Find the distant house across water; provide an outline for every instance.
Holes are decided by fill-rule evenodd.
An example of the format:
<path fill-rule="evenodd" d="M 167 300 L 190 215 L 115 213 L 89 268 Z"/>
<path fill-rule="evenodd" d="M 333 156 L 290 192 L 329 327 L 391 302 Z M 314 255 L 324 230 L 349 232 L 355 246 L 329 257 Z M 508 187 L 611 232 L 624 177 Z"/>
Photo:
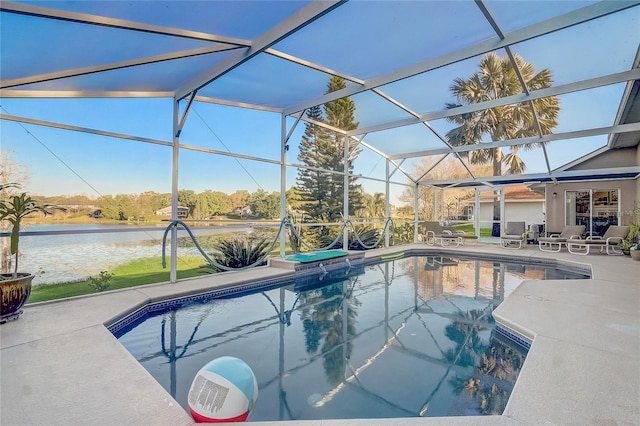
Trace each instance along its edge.
<path fill-rule="evenodd" d="M 186 219 L 189 213 L 189 208 L 181 206 L 177 206 L 177 218 L 180 219 Z M 172 213 L 172 211 L 171 206 L 156 210 L 154 215 L 161 216 L 171 217 Z"/>

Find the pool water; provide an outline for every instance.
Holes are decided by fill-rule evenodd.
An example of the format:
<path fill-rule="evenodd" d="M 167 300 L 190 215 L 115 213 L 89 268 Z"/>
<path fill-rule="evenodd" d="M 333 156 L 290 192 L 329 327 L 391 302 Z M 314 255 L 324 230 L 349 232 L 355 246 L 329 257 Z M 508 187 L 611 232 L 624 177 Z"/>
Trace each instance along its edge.
<path fill-rule="evenodd" d="M 587 276 L 553 267 L 438 256 L 416 256 L 373 265 L 362 265 L 321 276 L 288 281 L 280 287 L 198 303 L 192 302 L 173 308 L 150 313 L 115 334 L 119 340 L 165 389 L 188 411 L 187 394 L 197 371 L 210 361 L 224 355 L 243 359 L 255 373 L 259 389 L 257 404 L 248 421 L 486 415 L 502 414 L 526 356 L 526 349 L 496 332 L 492 313 L 502 300 L 525 279 L 573 279 Z"/>

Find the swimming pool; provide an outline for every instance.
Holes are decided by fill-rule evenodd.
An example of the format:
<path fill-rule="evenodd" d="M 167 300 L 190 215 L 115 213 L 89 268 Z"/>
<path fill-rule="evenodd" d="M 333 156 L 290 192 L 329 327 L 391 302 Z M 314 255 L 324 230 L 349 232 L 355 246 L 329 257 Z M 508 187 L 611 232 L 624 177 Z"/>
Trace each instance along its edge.
<path fill-rule="evenodd" d="M 349 418 L 381 418 L 501 414 L 526 356 L 526 349 L 495 332 L 492 310 L 524 279 L 568 279 L 589 277 L 578 272 L 540 264 L 510 263 L 472 258 L 437 256 L 414 256 L 374 265 L 360 265 L 322 275 L 291 280 L 277 286 L 273 283 L 240 296 L 227 293 L 217 300 L 207 296 L 185 302 L 166 303 L 115 332 L 119 340 L 165 389 L 188 411 L 187 392 L 198 370 L 209 361 L 222 356 L 235 356 L 247 362 L 256 376 L 259 388 L 258 401 L 249 421 Z"/>

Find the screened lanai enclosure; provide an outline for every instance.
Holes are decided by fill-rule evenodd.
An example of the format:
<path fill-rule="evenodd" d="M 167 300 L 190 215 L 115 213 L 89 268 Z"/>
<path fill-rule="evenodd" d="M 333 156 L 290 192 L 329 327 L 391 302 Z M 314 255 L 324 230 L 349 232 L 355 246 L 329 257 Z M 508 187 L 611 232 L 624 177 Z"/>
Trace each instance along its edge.
<path fill-rule="evenodd" d="M 381 245 L 420 241 L 424 220 L 468 225 L 475 235 L 498 236 L 504 221 L 520 219 L 507 211 L 509 188 L 526 186 L 529 202 L 542 193 L 535 222 L 549 220 L 550 185 L 581 182 L 580 190 L 591 191 L 595 180 L 632 182 L 631 192 L 613 184 L 607 187 L 607 203 L 616 201 L 615 216 L 640 196 L 637 182 L 640 171 L 640 113 L 637 100 L 640 77 L 640 1 L 89 1 L 3 1 L 0 5 L 2 182 L 18 182 L 30 193 L 64 202 L 70 212 L 82 205 L 97 219 L 112 213 L 128 227 L 153 236 L 149 255 L 158 255 L 160 234 L 143 225 L 150 215 L 181 220 L 195 228 L 216 223 L 236 233 L 262 231 L 277 241 L 273 251 L 283 257 L 290 243 L 285 231 L 275 234 L 284 219 L 318 248 L 332 242 L 347 248 L 352 237 L 375 231 Z M 53 251 L 43 241 L 45 236 L 76 241 L 105 231 L 98 222 L 58 228 L 51 224 L 24 230 L 25 264 L 41 250 Z M 86 255 L 117 259 L 121 246 L 113 252 L 89 245 L 80 250 Z M 172 280 L 177 268 L 178 228 L 171 232 Z M 98 265 L 94 258 L 84 258 L 85 265 Z M 489 216 L 481 216 L 483 205 L 489 206 Z M 607 162 L 595 160 L 614 152 Z M 219 218 L 232 213 L 238 220 Z"/>

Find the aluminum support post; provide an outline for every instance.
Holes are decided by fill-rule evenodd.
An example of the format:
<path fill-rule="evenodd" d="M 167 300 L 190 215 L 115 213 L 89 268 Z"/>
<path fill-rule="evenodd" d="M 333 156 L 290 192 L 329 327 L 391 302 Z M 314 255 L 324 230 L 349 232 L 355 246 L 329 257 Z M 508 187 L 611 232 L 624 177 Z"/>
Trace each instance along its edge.
<path fill-rule="evenodd" d="M 172 220 L 177 220 L 178 192 L 179 185 L 178 182 L 179 156 L 179 136 L 180 132 L 179 111 L 179 101 L 174 98 L 173 107 L 173 114 L 172 155 L 172 191 L 171 202 Z M 170 282 L 174 284 L 177 280 L 177 227 L 173 226 L 171 230 L 170 258 Z"/>
<path fill-rule="evenodd" d="M 347 136 L 344 136 L 343 139 L 344 156 L 343 157 L 344 163 L 343 196 L 343 217 L 344 221 L 349 220 L 349 164 L 348 160 L 349 156 L 349 140 Z M 343 232 L 343 250 L 348 250 L 348 235 L 349 231 L 348 226 L 345 226 Z"/>
<path fill-rule="evenodd" d="M 501 186 L 499 191 L 498 192 L 500 199 L 500 236 L 502 236 L 502 231 L 504 228 L 505 221 L 504 212 L 504 186 Z"/>
<path fill-rule="evenodd" d="M 474 225 L 476 234 L 479 239 L 480 235 L 480 192 L 478 188 L 475 188 L 474 213 Z"/>
<path fill-rule="evenodd" d="M 500 215 L 501 231 L 500 235 L 502 235 L 502 231 L 506 222 L 505 221 L 505 192 L 505 188 L 503 185 L 500 189 L 499 193 L 500 199 Z"/>
<path fill-rule="evenodd" d="M 419 216 L 419 183 L 415 183 L 414 196 L 414 243 L 418 243 L 418 238 Z"/>
<path fill-rule="evenodd" d="M 390 227 L 386 226 L 390 216 L 390 206 L 389 202 L 390 194 L 390 161 L 387 157 L 386 162 L 386 171 L 385 194 L 385 247 L 389 248 L 390 241 L 389 228 Z"/>
<path fill-rule="evenodd" d="M 280 221 L 284 220 L 286 213 L 286 153 L 288 149 L 288 145 L 286 129 L 286 117 L 283 113 L 281 116 L 281 162 L 280 169 L 281 167 L 280 178 Z M 283 227 L 280 234 L 280 257 L 284 259 L 286 254 L 286 237 L 287 229 Z"/>

